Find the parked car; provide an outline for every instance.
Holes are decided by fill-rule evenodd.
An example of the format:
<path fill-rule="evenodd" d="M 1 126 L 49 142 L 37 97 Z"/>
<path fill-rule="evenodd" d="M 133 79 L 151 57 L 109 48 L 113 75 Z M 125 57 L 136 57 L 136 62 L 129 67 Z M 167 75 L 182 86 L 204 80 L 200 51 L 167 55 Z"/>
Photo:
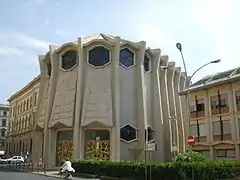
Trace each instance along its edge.
<path fill-rule="evenodd" d="M 24 158 L 21 156 L 15 156 L 5 159 L 1 159 L 0 161 L 3 163 L 1 164 L 11 163 L 24 162 Z"/>
<path fill-rule="evenodd" d="M 9 159 L 5 157 L 1 157 L 0 160 L 0 164 L 6 164 L 8 160 Z"/>

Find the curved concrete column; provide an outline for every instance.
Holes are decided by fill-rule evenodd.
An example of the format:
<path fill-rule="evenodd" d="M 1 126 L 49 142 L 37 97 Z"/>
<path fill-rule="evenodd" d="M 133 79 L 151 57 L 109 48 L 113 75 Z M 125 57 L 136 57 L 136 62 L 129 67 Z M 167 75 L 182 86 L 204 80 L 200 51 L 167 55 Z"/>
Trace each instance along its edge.
<path fill-rule="evenodd" d="M 137 124 L 140 134 L 139 132 L 138 148 L 140 149 L 144 149 L 145 147 L 145 129 L 147 121 L 146 106 L 146 102 L 144 80 L 144 71 L 143 64 L 145 53 L 146 42 L 140 42 L 140 49 L 137 54 L 137 59 L 140 61 L 136 62 L 137 74 L 138 79 L 136 80 L 140 83 L 139 84 L 137 91 L 137 101 L 138 99 L 137 106 L 137 114 L 138 120 Z M 143 155 L 140 159 L 144 159 Z"/>
<path fill-rule="evenodd" d="M 46 167 L 47 168 L 51 168 L 51 166 L 54 166 L 50 159 L 51 145 L 51 130 L 49 129 L 49 125 L 52 109 L 53 104 L 54 100 L 54 96 L 56 88 L 57 79 L 59 67 L 59 62 L 58 57 L 55 51 L 55 46 L 51 46 L 51 44 L 49 48 L 50 50 L 50 58 L 52 66 L 52 73 L 50 77 L 49 90 L 47 93 L 48 93 L 48 102 L 46 110 L 46 114 L 44 128 L 44 145 L 43 156 Z"/>
<path fill-rule="evenodd" d="M 80 127 L 81 115 L 82 110 L 83 86 L 83 82 L 82 84 L 83 79 L 84 65 L 83 50 L 83 46 L 82 39 L 80 38 L 78 38 L 78 64 L 77 81 L 76 100 L 74 120 L 73 139 L 73 158 L 78 159 L 82 159 L 83 155 L 82 154 L 81 146 L 83 139 L 83 135 Z"/>
<path fill-rule="evenodd" d="M 178 94 L 180 91 L 180 85 L 181 69 L 180 67 L 176 67 L 175 69 L 174 78 L 174 90 L 176 106 L 177 120 L 178 120 L 177 122 L 179 138 L 179 152 L 185 152 L 185 137 L 184 132 L 183 117 L 183 113 L 182 106 L 181 102 L 180 97 Z"/>
<path fill-rule="evenodd" d="M 154 129 L 156 134 L 155 139 L 155 144 L 156 142 L 158 148 L 157 151 L 152 153 L 151 161 L 164 161 L 164 154 L 165 156 L 164 148 L 165 144 L 164 143 L 164 129 L 163 125 L 164 125 L 163 121 L 162 102 L 161 94 L 160 77 L 159 65 L 160 67 L 161 50 L 159 49 L 156 50 L 154 50 L 155 54 L 156 54 L 152 62 L 153 63 L 152 74 L 152 93 L 153 99 L 152 97 L 153 110 L 152 108 L 153 114 L 152 125 Z"/>
<path fill-rule="evenodd" d="M 160 83 L 161 90 L 162 108 L 163 115 L 164 133 L 164 150 L 165 154 L 164 159 L 166 161 L 170 161 L 171 159 L 171 145 L 170 128 L 169 119 L 170 115 L 169 104 L 168 92 L 167 83 L 167 78 L 166 73 L 167 73 L 165 69 L 161 69 L 161 66 L 167 66 L 168 62 L 168 56 L 162 56 L 160 62 Z"/>
<path fill-rule="evenodd" d="M 175 66 L 175 62 L 170 62 L 168 63 L 167 76 L 167 85 L 169 98 L 170 116 L 169 120 L 171 135 L 170 133 L 172 143 L 171 146 L 171 150 L 173 154 L 173 156 L 179 151 L 178 146 L 178 134 L 177 121 L 179 117 L 177 116 L 176 111 L 175 95 L 174 88 L 174 78 L 175 72 L 174 70 Z"/>
<path fill-rule="evenodd" d="M 120 45 L 120 37 L 117 37 L 113 40 L 115 40 L 114 51 L 114 58 L 112 69 L 113 67 L 113 88 L 112 86 L 113 92 L 113 100 L 114 106 L 113 104 L 114 108 L 115 106 L 113 115 L 114 117 L 114 125 L 112 129 L 113 131 L 113 154 L 113 158 L 111 158 L 115 161 L 120 161 L 120 118 L 121 120 L 120 111 L 120 94 L 119 89 L 120 82 L 119 67 L 119 63 Z"/>

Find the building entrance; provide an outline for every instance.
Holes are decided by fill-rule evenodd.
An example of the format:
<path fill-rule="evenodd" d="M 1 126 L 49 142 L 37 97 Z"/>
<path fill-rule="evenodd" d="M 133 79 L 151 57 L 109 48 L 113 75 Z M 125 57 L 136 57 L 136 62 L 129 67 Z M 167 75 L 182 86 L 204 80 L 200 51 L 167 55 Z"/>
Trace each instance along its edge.
<path fill-rule="evenodd" d="M 87 159 L 92 159 L 109 160 L 110 158 L 110 132 L 107 130 L 86 130 L 85 133 L 85 145 L 84 158 Z"/>
<path fill-rule="evenodd" d="M 71 131 L 59 131 L 57 134 L 56 151 L 56 166 L 61 166 L 63 162 L 67 159 L 71 159 L 72 158 L 73 148 L 73 132 Z"/>

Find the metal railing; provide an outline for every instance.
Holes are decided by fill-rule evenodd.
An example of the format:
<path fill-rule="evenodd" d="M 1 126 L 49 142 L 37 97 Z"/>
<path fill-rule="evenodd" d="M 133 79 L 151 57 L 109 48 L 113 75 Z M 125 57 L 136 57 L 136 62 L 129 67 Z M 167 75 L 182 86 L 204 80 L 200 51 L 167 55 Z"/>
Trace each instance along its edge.
<path fill-rule="evenodd" d="M 21 162 L 14 162 L 10 161 L 6 163 L 5 166 L 6 168 L 19 169 L 17 170 L 28 171 L 33 172 L 33 163 L 31 161 Z"/>

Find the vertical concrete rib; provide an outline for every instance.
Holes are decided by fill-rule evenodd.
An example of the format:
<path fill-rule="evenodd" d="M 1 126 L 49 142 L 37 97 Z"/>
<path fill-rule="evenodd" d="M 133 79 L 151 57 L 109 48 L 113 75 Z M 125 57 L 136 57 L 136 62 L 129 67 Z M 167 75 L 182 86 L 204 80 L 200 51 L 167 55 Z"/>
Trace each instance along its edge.
<path fill-rule="evenodd" d="M 161 92 L 160 81 L 159 69 L 160 65 L 161 50 L 159 49 L 155 50 L 154 49 L 155 55 L 155 56 L 152 62 L 153 62 L 153 66 L 152 70 L 153 76 L 152 75 L 153 80 L 152 87 L 152 93 L 153 114 L 152 127 L 153 125 L 156 135 L 155 140 L 155 144 L 156 142 L 158 148 L 156 152 L 153 152 L 152 161 L 164 161 L 164 148 L 165 144 L 164 144 L 163 119 Z"/>
<path fill-rule="evenodd" d="M 50 161 L 49 155 L 50 150 L 49 147 L 50 149 L 49 143 L 50 145 L 50 133 L 49 124 L 52 110 L 55 94 L 57 79 L 59 68 L 59 59 L 58 61 L 59 56 L 56 54 L 55 49 L 56 47 L 51 45 L 49 46 L 50 52 L 50 59 L 52 66 L 52 73 L 50 77 L 50 81 L 49 85 L 48 98 L 47 110 L 46 115 L 44 129 L 44 159 L 46 167 L 49 168 L 51 162 Z"/>
<path fill-rule="evenodd" d="M 120 44 L 120 37 L 116 37 L 115 40 L 114 53 L 113 72 L 113 94 L 113 105 L 114 109 L 113 114 L 114 118 L 114 125 L 113 130 L 114 128 L 113 134 L 114 132 L 114 155 L 113 160 L 118 161 L 120 160 L 120 118 L 121 120 L 120 113 L 120 90 L 119 85 L 120 81 L 119 68 L 119 62 Z"/>
<path fill-rule="evenodd" d="M 78 62 L 77 85 L 76 102 L 75 111 L 75 115 L 74 119 L 75 119 L 74 123 L 73 142 L 73 149 L 74 147 L 73 153 L 73 157 L 77 159 L 81 159 L 80 152 L 81 152 L 80 147 L 80 143 L 81 145 L 82 138 L 80 135 L 80 126 L 82 107 L 82 103 L 81 105 L 82 100 L 82 96 L 83 82 L 82 84 L 83 78 L 83 69 L 84 65 L 83 52 L 83 47 L 82 40 L 79 36 L 78 41 Z"/>
<path fill-rule="evenodd" d="M 164 142 L 165 146 L 164 147 L 165 157 L 164 161 L 168 161 L 171 160 L 171 145 L 170 128 L 169 119 L 170 115 L 169 110 L 169 103 L 167 85 L 167 77 L 166 73 L 167 73 L 165 69 L 161 69 L 161 65 L 162 66 L 166 67 L 168 63 L 168 56 L 162 56 L 160 62 L 160 85 L 161 89 L 162 107 L 163 116 L 164 130 Z"/>
<path fill-rule="evenodd" d="M 146 114 L 146 110 L 144 97 L 145 99 L 144 91 L 145 93 L 144 86 L 144 73 L 143 64 L 145 52 L 146 42 L 143 41 L 139 43 L 140 49 L 137 53 L 137 57 L 138 61 L 136 63 L 137 67 L 137 74 L 139 85 L 137 92 L 138 94 L 138 98 L 137 96 L 138 101 L 137 106 L 138 106 L 137 110 L 138 114 L 137 113 L 138 119 L 138 128 L 140 132 L 139 135 L 138 148 L 140 149 L 144 149 L 145 145 L 145 128 Z M 142 158 L 143 160 L 143 155 Z"/>
<path fill-rule="evenodd" d="M 170 133 L 172 143 L 171 146 L 171 148 L 172 152 L 178 150 L 175 148 L 178 148 L 178 138 L 177 133 L 178 133 L 176 124 L 178 123 L 176 121 L 178 118 L 176 114 L 175 96 L 174 91 L 174 76 L 175 72 L 174 70 L 175 66 L 175 62 L 170 62 L 168 63 L 167 74 L 167 82 L 168 96 L 170 111 L 170 116 L 169 120 L 170 128 L 171 135 Z"/>
<path fill-rule="evenodd" d="M 176 67 L 175 69 L 174 78 L 174 90 L 176 106 L 177 119 L 177 123 L 179 138 L 179 152 L 184 152 L 185 150 L 185 140 L 184 133 L 183 118 L 181 102 L 180 97 L 178 93 L 180 92 L 180 83 L 181 73 L 181 69 L 180 67 Z"/>

